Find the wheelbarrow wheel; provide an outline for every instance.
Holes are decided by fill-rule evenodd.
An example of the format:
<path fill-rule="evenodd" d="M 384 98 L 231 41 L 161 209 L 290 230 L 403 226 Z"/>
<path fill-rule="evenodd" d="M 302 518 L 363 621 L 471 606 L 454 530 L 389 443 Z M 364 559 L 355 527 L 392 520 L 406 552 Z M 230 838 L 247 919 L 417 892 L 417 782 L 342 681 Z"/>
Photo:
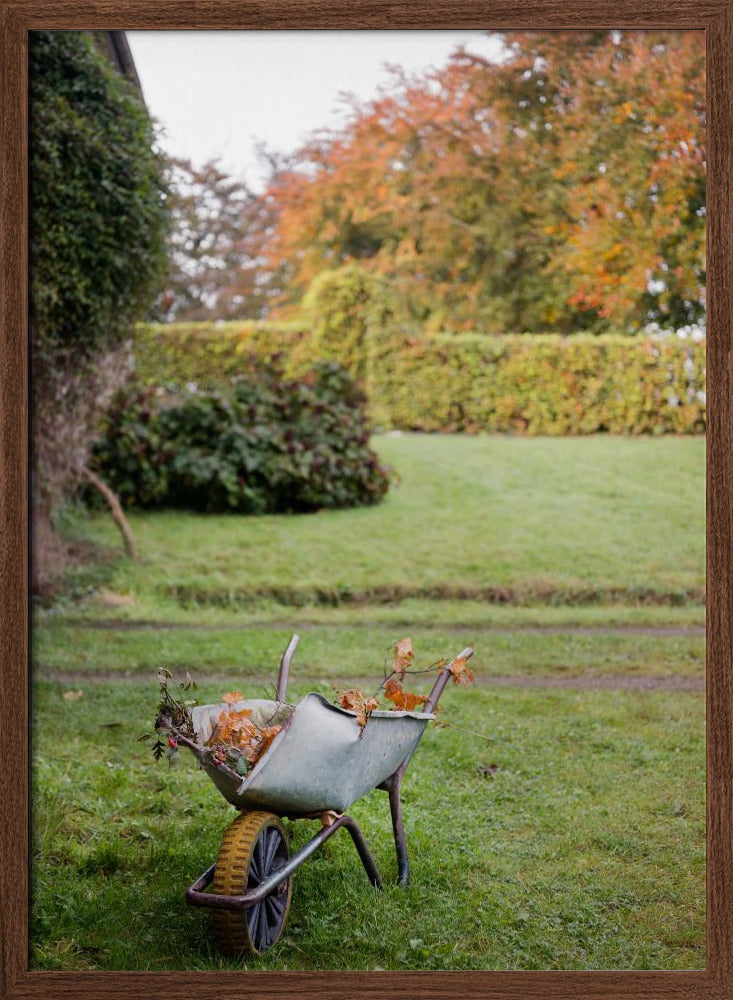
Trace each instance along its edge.
<path fill-rule="evenodd" d="M 279 818 L 273 814 L 262 811 L 243 811 L 225 831 L 218 854 L 212 886 L 213 893 L 239 895 L 254 888 L 286 863 L 290 856 L 287 834 Z M 280 937 L 288 915 L 292 891 L 292 875 L 272 893 L 262 901 L 243 911 L 212 910 L 215 939 L 219 948 L 228 955 L 261 954 L 271 947 Z"/>

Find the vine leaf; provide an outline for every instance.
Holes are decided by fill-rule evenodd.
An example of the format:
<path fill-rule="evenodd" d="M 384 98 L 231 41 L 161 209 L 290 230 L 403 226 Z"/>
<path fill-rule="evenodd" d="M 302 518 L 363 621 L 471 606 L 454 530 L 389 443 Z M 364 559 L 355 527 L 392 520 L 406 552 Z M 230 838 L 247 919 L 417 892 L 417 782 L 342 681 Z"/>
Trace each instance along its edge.
<path fill-rule="evenodd" d="M 393 673 L 402 681 L 406 672 L 410 667 L 414 658 L 414 653 L 411 639 L 409 637 L 399 640 L 394 647 L 394 653 L 392 667 Z"/>
<path fill-rule="evenodd" d="M 378 702 L 374 697 L 366 696 L 363 694 L 360 688 L 356 687 L 342 692 L 338 700 L 339 704 L 345 709 L 356 712 L 357 718 L 357 723 L 362 730 L 365 726 L 369 716 L 378 706 Z"/>
<path fill-rule="evenodd" d="M 397 709 L 411 711 L 417 707 L 426 703 L 427 696 L 419 695 L 404 690 L 400 682 L 393 678 L 386 682 L 384 689 L 385 696 L 388 700 L 392 701 Z"/>
<path fill-rule="evenodd" d="M 473 673 L 467 665 L 467 658 L 463 657 L 456 657 L 451 663 L 448 669 L 452 675 L 453 684 L 467 684 L 473 682 L 475 678 Z"/>

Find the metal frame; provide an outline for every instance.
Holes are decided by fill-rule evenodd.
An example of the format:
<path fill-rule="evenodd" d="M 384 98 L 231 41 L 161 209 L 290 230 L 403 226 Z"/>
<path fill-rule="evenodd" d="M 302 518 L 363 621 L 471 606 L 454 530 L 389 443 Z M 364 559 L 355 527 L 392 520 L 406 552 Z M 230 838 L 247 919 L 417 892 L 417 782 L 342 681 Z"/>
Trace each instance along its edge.
<path fill-rule="evenodd" d="M 205 888 L 212 882 L 216 868 L 214 864 L 196 880 L 186 891 L 186 899 L 189 904 L 216 909 L 243 910 L 261 901 L 273 892 L 333 835 L 340 827 L 345 827 L 349 832 L 361 859 L 371 884 L 378 888 L 382 888 L 382 882 L 374 860 L 358 825 L 352 818 L 346 815 L 340 815 L 330 825 L 325 826 L 295 854 L 289 860 L 285 865 L 255 888 L 242 895 L 227 895 L 205 892 Z"/>

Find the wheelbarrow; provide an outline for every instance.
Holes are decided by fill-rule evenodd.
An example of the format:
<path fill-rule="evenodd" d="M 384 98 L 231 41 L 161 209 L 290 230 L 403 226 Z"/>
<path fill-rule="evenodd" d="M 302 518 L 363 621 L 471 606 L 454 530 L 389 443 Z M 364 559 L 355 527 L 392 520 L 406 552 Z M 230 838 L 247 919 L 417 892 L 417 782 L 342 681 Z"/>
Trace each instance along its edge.
<path fill-rule="evenodd" d="M 403 775 L 451 675 L 448 665 L 440 670 L 422 711 L 372 711 L 365 727 L 359 727 L 355 712 L 331 704 L 317 692 L 306 695 L 295 707 L 285 702 L 290 663 L 300 638 L 294 634 L 281 660 L 275 701 L 256 699 L 235 703 L 197 706 L 191 710 L 196 741 L 172 729 L 177 742 L 191 750 L 223 796 L 240 811 L 223 836 L 217 859 L 186 891 L 187 904 L 211 909 L 216 944 L 229 955 L 262 954 L 278 940 L 284 928 L 290 905 L 294 872 L 342 827 L 349 832 L 371 885 L 382 888 L 380 874 L 360 828 L 345 810 L 374 787 L 388 792 L 397 861 L 397 881 L 403 887 L 409 883 L 409 869 L 400 793 Z M 225 764 L 213 764 L 205 746 L 223 709 L 249 709 L 254 720 L 280 725 L 281 729 L 259 761 L 244 777 Z M 292 856 L 282 819 L 320 819 L 321 829 Z M 474 653 L 470 646 L 458 655 L 466 660 Z"/>

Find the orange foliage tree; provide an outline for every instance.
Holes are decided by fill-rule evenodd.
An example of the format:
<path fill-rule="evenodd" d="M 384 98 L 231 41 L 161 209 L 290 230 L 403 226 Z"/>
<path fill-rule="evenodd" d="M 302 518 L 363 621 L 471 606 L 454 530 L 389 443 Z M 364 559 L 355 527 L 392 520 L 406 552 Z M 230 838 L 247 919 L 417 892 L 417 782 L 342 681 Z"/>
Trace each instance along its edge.
<path fill-rule="evenodd" d="M 348 123 L 337 133 L 316 135 L 277 171 L 263 200 L 273 221 L 261 248 L 265 269 L 278 280 L 280 308 L 294 307 L 320 271 L 355 262 L 388 278 L 417 321 L 449 329 L 480 329 L 492 332 L 624 328 L 655 319 L 673 323 L 692 321 L 704 315 L 705 76 L 703 35 L 698 32 L 517 32 L 505 36 L 504 60 L 493 62 L 459 50 L 443 68 L 415 78 L 393 70 L 391 85 L 369 104 L 354 104 Z"/>

